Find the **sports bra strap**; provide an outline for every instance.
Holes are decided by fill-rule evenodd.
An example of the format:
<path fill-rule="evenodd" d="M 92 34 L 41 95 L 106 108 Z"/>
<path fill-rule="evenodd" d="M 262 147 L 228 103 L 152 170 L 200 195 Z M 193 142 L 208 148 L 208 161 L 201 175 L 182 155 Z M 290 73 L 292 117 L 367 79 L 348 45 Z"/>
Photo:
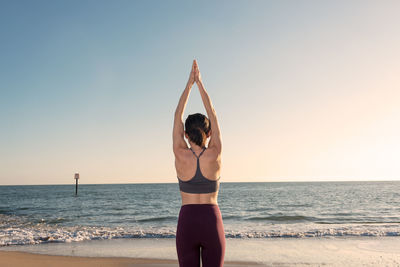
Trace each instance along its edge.
<path fill-rule="evenodd" d="M 205 146 L 202 151 L 199 155 L 198 158 L 202 155 L 206 148 Z"/>
<path fill-rule="evenodd" d="M 191 147 L 188 149 L 190 149 L 197 159 L 199 159 L 199 158 L 203 153 L 205 151 L 206 147 L 205 146 L 199 155 L 198 157 L 194 151 L 193 151 Z"/>

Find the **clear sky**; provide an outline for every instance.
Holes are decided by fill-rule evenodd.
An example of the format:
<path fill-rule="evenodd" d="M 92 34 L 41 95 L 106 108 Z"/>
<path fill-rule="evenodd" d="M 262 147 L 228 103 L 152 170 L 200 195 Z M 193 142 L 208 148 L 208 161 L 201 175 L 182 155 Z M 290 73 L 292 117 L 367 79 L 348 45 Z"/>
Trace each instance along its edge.
<path fill-rule="evenodd" d="M 222 181 L 400 180 L 400 1 L 87 1 L 0 1 L 0 184 L 63 184 L 73 182 L 74 172 L 80 172 L 82 183 L 176 182 L 172 144 L 172 126 L 174 110 L 187 81 L 193 59 L 197 58 L 204 83 L 212 99 L 219 118 L 223 138 Z M 205 112 L 196 86 L 193 86 L 186 113 Z"/>

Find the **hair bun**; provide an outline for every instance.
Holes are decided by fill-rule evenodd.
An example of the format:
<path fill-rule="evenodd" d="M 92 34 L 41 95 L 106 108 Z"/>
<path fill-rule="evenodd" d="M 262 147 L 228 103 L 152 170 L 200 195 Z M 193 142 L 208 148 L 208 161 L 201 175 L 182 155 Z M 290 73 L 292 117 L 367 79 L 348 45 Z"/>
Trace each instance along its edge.
<path fill-rule="evenodd" d="M 198 113 L 190 115 L 189 115 L 185 122 L 185 131 L 188 135 L 189 136 L 189 140 L 193 142 L 197 145 L 204 148 L 207 137 L 207 135 L 210 130 L 210 124 L 208 119 L 205 115 Z"/>

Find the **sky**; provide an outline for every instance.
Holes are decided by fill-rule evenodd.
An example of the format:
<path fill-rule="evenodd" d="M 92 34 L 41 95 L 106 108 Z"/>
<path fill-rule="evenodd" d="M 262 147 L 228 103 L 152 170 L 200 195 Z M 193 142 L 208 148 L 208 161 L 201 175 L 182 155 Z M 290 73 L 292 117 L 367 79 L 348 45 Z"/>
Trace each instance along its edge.
<path fill-rule="evenodd" d="M 221 182 L 400 180 L 400 38 L 399 1 L 96 1 L 16 1 L 0 1 L 0 184 L 73 184 L 74 173 L 79 171 L 82 183 L 177 183 L 172 148 L 172 128 L 174 111 L 188 79 L 193 59 L 197 59 L 205 87 L 211 97 L 219 119 L 223 141 Z M 205 113 L 198 90 L 194 84 L 184 117 L 195 112 Z"/>

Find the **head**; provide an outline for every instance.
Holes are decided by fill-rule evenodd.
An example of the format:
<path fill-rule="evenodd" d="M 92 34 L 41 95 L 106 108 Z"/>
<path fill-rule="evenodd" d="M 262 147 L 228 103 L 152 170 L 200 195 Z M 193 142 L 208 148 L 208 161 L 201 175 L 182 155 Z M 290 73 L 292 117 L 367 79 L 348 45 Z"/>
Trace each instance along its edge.
<path fill-rule="evenodd" d="M 201 147 L 204 147 L 207 139 L 210 136 L 211 132 L 210 122 L 208 118 L 204 115 L 199 113 L 195 113 L 188 116 L 185 122 L 185 135 L 189 140 L 191 142 Z"/>

